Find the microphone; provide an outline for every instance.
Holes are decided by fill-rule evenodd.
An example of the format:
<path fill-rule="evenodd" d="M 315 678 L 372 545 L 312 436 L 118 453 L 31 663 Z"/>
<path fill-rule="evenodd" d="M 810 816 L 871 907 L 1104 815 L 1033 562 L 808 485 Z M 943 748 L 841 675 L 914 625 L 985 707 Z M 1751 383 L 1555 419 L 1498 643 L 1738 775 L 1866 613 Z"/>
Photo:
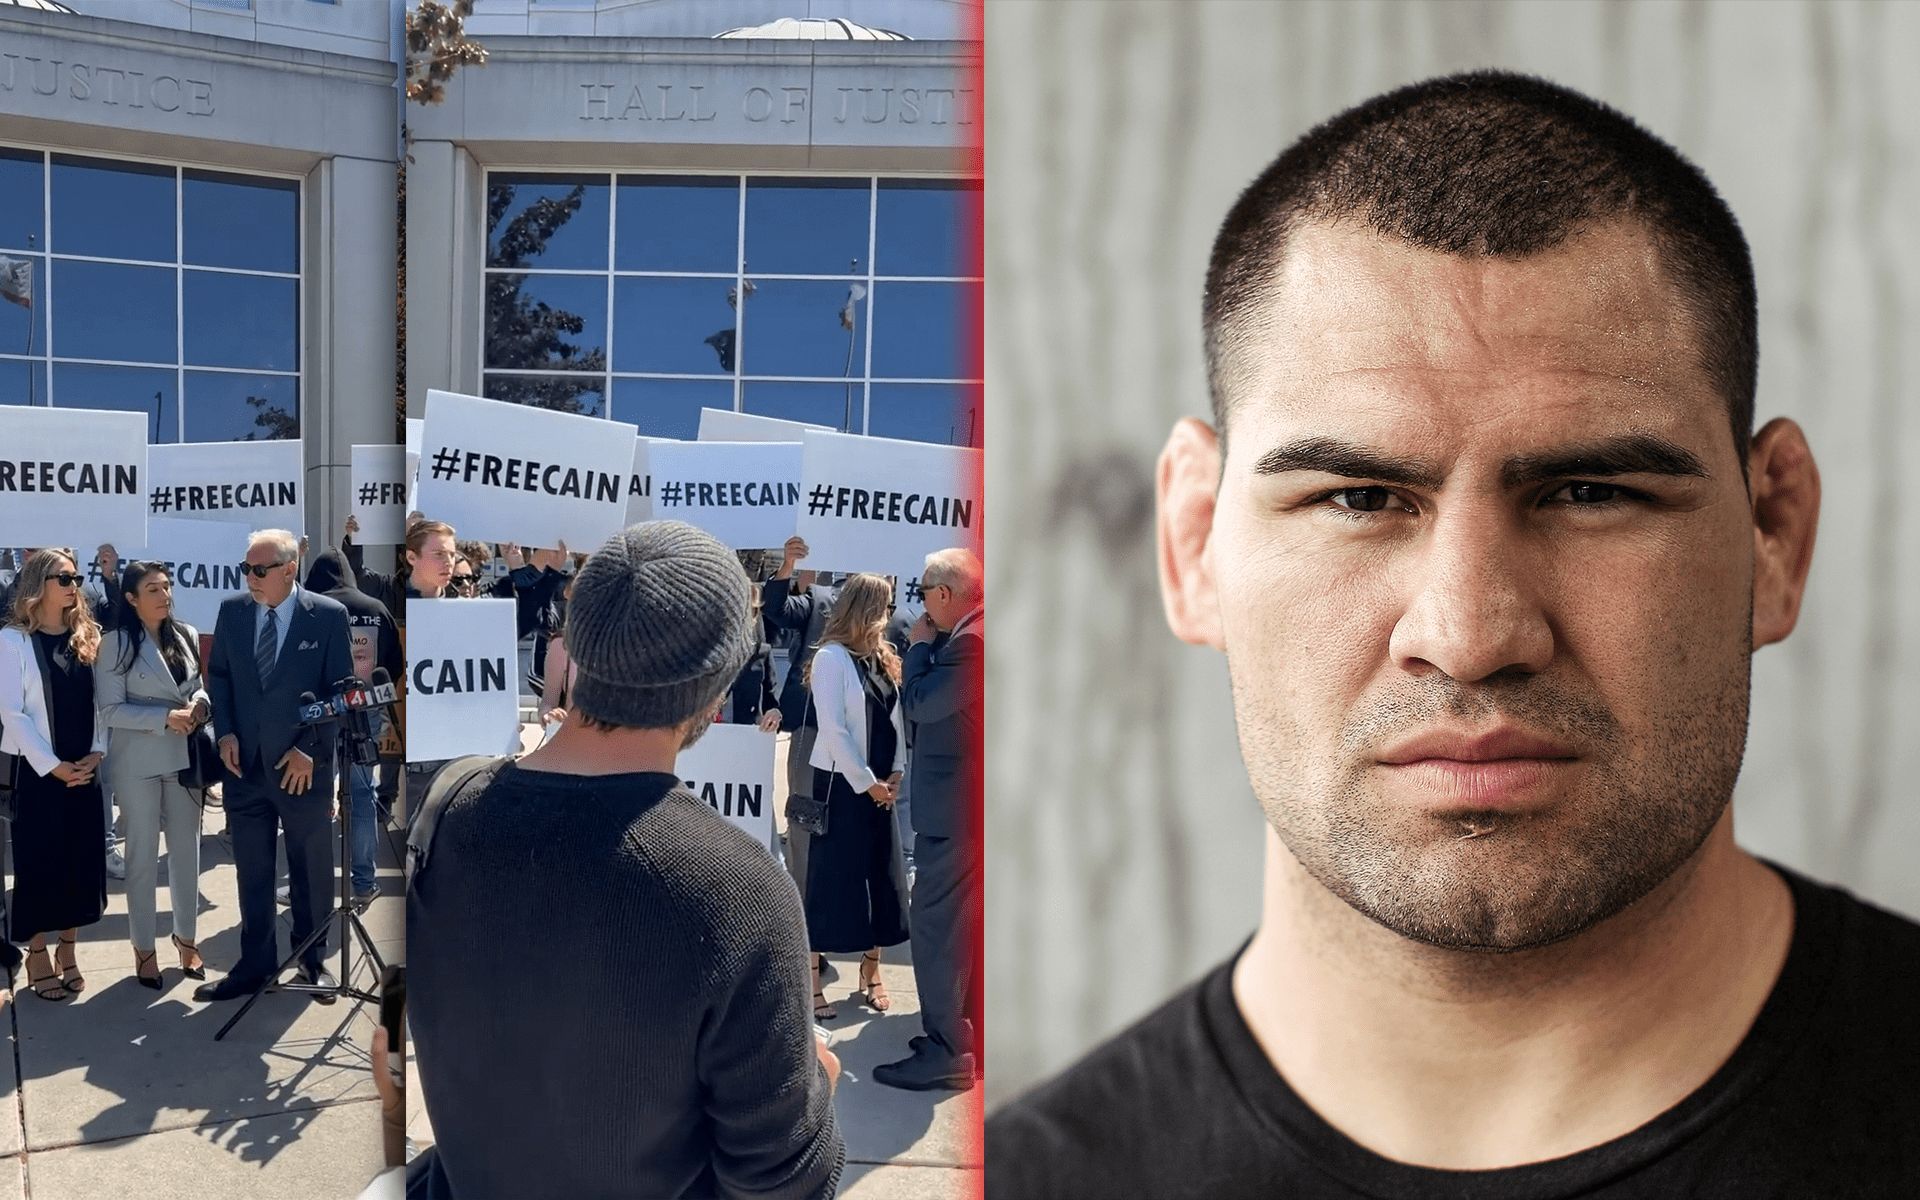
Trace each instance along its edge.
<path fill-rule="evenodd" d="M 371 674 L 371 680 L 367 690 L 374 705 L 385 705 L 397 703 L 399 699 L 396 686 L 391 682 L 390 673 L 383 667 L 375 667 Z"/>
<path fill-rule="evenodd" d="M 385 672 L 377 672 L 375 681 L 370 684 L 350 676 L 333 685 L 333 695 L 324 700 L 317 700 L 312 693 L 303 693 L 298 718 L 299 723 L 312 724 L 336 720 L 345 715 L 391 705 L 397 702 L 397 689 L 389 682 L 381 682 L 378 677 Z"/>

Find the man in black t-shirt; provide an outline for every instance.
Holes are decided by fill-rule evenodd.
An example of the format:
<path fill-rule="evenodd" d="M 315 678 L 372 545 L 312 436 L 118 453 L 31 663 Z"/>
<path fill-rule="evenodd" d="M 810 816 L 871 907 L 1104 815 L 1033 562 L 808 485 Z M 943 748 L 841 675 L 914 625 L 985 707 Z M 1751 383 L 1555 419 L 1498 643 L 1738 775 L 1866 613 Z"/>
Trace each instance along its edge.
<path fill-rule="evenodd" d="M 1243 758 L 1269 826 L 1260 927 L 1233 960 L 1062 1075 L 998 1110 L 987 1123 L 987 1191 L 992 1200 L 1050 1197 L 1727 1197 L 1920 1197 L 1920 926 L 1766 863 L 1735 845 L 1730 801 L 1745 745 L 1752 654 L 1794 629 L 1813 550 L 1820 480 L 1802 431 L 1784 418 L 1753 432 L 1758 311 L 1751 260 L 1734 216 L 1696 167 L 1614 110 L 1539 79 L 1488 72 L 1418 83 L 1334 117 L 1282 154 L 1233 206 L 1213 247 L 1203 309 L 1213 422 L 1179 422 L 1159 462 L 1159 563 L 1173 632 L 1227 656 Z"/>

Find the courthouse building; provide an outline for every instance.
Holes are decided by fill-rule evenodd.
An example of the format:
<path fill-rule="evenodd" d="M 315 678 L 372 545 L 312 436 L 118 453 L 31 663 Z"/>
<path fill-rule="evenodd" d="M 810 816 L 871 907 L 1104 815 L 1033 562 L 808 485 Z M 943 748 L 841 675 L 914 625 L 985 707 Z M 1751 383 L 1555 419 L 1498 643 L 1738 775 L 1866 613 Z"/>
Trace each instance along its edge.
<path fill-rule="evenodd" d="M 130 410 L 147 414 L 152 443 L 301 438 L 304 446 L 307 533 L 331 541 L 346 513 L 351 444 L 394 442 L 396 229 L 394 214 L 400 114 L 400 5 L 382 0 L 0 0 L 0 256 L 27 265 L 30 294 L 0 305 L 0 403 Z M 32 539 L 0 530 L 0 545 Z"/>
<path fill-rule="evenodd" d="M 978 370 L 964 326 L 979 305 L 976 147 L 981 127 L 977 6 L 942 0 L 479 0 L 466 31 L 489 52 L 485 66 L 459 68 L 441 104 L 407 106 L 408 415 L 420 416 L 430 387 L 600 416 L 655 436 L 693 438 L 701 407 L 732 409 L 887 437 L 980 445 Z"/>

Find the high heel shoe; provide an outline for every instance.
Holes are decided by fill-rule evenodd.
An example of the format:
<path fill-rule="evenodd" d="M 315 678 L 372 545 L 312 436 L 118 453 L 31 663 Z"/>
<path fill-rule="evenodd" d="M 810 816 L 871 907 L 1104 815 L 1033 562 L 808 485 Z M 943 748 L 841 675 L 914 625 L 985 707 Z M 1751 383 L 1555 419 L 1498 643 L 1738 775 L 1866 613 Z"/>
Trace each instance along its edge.
<path fill-rule="evenodd" d="M 59 938 L 58 945 L 74 957 L 72 962 L 60 968 L 60 973 L 65 987 L 69 993 L 76 995 L 84 991 L 86 987 L 86 982 L 77 965 L 77 935 L 75 939 Z M 58 952 L 56 952 L 56 965 L 58 965 Z"/>
<path fill-rule="evenodd" d="M 136 961 L 136 979 L 139 984 L 154 990 L 163 990 L 163 984 L 157 964 L 157 951 L 151 950 L 143 952 L 136 948 L 134 952 Z M 151 976 L 145 973 L 145 968 L 150 965 L 155 969 Z"/>
<path fill-rule="evenodd" d="M 30 950 L 25 959 L 30 990 L 41 999 L 57 1002 L 70 999 L 71 993 L 62 982 L 58 973 L 53 970 L 53 964 L 46 948 L 42 947 L 36 950 Z M 35 972 L 36 958 L 48 968 L 44 973 Z"/>
<path fill-rule="evenodd" d="M 207 978 L 203 959 L 193 967 L 188 965 L 189 955 L 198 960 L 200 956 L 195 943 L 183 941 L 176 935 L 170 935 L 173 943 L 181 957 L 181 970 L 186 977 L 198 981 L 203 981 Z"/>

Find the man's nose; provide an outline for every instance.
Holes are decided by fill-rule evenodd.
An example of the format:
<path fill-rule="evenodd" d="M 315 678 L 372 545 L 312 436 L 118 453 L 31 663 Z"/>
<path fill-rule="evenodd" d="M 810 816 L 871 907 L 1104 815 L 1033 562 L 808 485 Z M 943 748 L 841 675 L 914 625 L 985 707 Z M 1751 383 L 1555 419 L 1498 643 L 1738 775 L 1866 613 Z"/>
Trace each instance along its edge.
<path fill-rule="evenodd" d="M 1407 569 L 1408 603 L 1394 629 L 1389 648 L 1395 663 L 1414 672 L 1428 665 L 1461 682 L 1476 682 L 1510 669 L 1530 674 L 1544 670 L 1554 656 L 1554 631 L 1541 600 L 1541 553 L 1512 515 L 1493 505 L 1460 505 L 1437 516 Z"/>

